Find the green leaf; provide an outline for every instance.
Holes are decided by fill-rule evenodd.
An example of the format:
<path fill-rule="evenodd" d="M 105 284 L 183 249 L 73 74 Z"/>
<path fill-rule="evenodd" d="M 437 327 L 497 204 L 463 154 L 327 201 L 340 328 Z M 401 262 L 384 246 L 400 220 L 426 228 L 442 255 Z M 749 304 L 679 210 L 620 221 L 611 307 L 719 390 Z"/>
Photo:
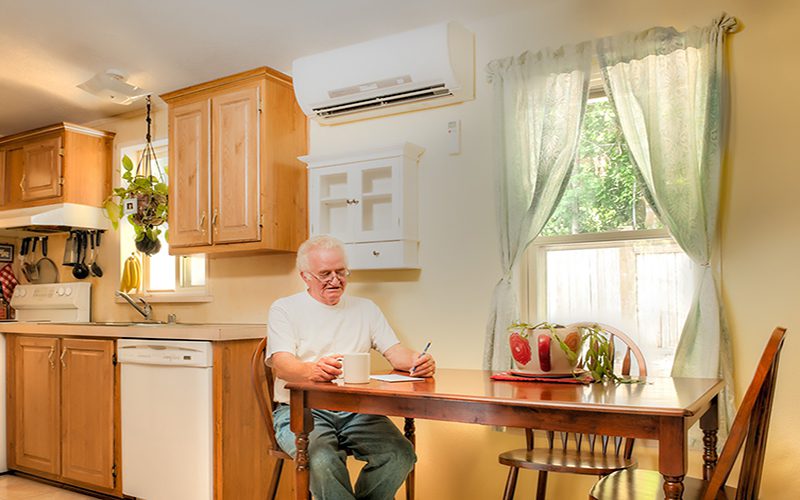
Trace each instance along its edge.
<path fill-rule="evenodd" d="M 122 164 L 125 170 L 128 172 L 132 171 L 134 167 L 133 163 L 131 159 L 131 158 L 126 155 L 124 155 L 122 160 Z"/>

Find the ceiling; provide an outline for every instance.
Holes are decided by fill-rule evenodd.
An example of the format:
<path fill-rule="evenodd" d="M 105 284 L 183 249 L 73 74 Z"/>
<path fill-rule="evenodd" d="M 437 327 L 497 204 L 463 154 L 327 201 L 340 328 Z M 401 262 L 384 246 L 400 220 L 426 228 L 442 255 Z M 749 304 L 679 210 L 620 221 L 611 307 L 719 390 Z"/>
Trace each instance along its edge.
<path fill-rule="evenodd" d="M 61 121 L 84 123 L 125 113 L 143 106 L 141 101 L 130 106 L 107 103 L 75 87 L 97 73 L 112 68 L 124 70 L 129 74 L 128 82 L 151 91 L 155 95 L 255 67 L 265 65 L 288 73 L 295 58 L 446 20 L 457 20 L 467 25 L 472 21 L 523 7 L 527 0 L 295 0 L 291 2 L 272 0 L 46 0 L 30 1 L 0 0 L 0 121 L 0 137 Z"/>

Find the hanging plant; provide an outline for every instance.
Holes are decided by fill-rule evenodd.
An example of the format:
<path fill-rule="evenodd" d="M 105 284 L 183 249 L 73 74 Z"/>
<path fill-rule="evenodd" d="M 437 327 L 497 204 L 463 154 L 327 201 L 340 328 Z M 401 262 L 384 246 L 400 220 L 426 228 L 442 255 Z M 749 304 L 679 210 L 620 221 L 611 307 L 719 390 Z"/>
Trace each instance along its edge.
<path fill-rule="evenodd" d="M 134 229 L 136 249 L 148 255 L 153 255 L 159 252 L 161 247 L 159 236 L 163 231 L 159 227 L 167 221 L 168 213 L 168 188 L 164 178 L 167 173 L 160 168 L 151 142 L 150 129 L 150 96 L 147 96 L 147 124 L 146 145 L 141 158 L 135 169 L 132 159 L 126 155 L 122 159 L 123 172 L 121 177 L 126 186 L 114 188 L 112 194 L 105 200 L 104 207 L 114 228 L 118 229 L 119 220 L 125 217 Z M 152 164 L 155 163 L 156 171 L 158 175 L 154 175 Z"/>

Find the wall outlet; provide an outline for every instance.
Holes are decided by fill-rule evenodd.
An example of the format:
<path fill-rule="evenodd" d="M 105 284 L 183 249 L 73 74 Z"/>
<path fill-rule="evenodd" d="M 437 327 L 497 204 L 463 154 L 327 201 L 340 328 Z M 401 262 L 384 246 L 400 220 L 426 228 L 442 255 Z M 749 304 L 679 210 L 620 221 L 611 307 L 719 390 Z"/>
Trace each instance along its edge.
<path fill-rule="evenodd" d="M 449 155 L 455 155 L 460 154 L 460 147 L 461 143 L 460 138 L 460 131 L 461 129 L 460 124 L 460 120 L 448 121 L 447 133 L 448 135 L 447 142 L 448 146 L 447 147 Z"/>

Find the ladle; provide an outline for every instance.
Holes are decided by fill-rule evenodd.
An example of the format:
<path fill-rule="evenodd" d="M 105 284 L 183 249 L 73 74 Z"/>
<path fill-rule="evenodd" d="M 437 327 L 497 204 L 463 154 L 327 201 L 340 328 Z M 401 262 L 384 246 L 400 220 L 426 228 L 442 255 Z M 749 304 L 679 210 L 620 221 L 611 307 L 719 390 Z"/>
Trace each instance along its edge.
<path fill-rule="evenodd" d="M 102 234 L 98 231 L 96 232 L 90 232 L 89 237 L 91 242 L 92 254 L 92 262 L 90 266 L 90 270 L 92 275 L 96 277 L 103 277 L 103 271 L 97 262 L 97 255 L 100 243 L 100 234 Z"/>
<path fill-rule="evenodd" d="M 90 273 L 88 266 L 85 264 L 87 240 L 86 239 L 86 232 L 80 230 L 77 235 L 78 255 L 78 261 L 73 267 L 73 276 L 77 279 L 84 279 L 88 277 Z"/>

